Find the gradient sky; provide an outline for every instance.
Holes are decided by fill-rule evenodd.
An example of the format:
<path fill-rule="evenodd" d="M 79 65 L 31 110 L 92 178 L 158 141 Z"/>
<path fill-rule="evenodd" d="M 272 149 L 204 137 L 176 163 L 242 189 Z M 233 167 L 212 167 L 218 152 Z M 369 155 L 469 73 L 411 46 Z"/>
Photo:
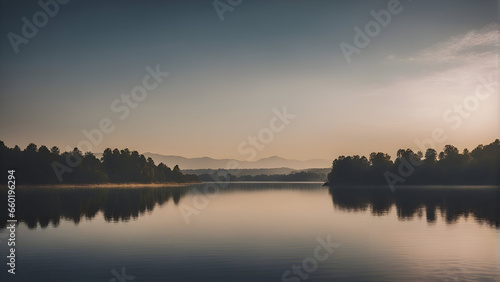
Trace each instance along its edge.
<path fill-rule="evenodd" d="M 80 131 L 95 129 L 102 118 L 110 118 L 117 128 L 91 151 L 100 152 L 108 147 L 128 148 L 140 151 L 183 156 L 246 159 L 236 150 L 239 144 L 269 125 L 273 109 L 286 107 L 296 118 L 257 154 L 257 159 L 274 155 L 297 159 L 332 159 L 342 154 L 368 154 L 373 151 L 384 151 L 394 156 L 398 148 L 418 148 L 414 141 L 430 138 L 434 128 L 441 127 L 449 138 L 443 143 L 436 144 L 439 150 L 446 144 L 455 144 L 460 150 L 491 142 L 500 136 L 498 88 L 471 113 L 456 130 L 444 119 L 442 114 L 474 93 L 481 77 L 498 82 L 498 1 L 477 0 L 463 1 L 400 1 L 403 8 L 359 54 L 354 54 L 349 65 L 339 46 L 342 41 L 353 45 L 355 25 L 362 28 L 373 19 L 369 11 L 387 9 L 387 1 L 244 1 L 231 12 L 226 12 L 221 23 L 211 1 L 70 1 L 26 44 L 21 44 L 16 55 L 7 37 L 10 31 L 21 35 L 22 17 L 32 18 L 41 8 L 35 1 L 1 1 L 0 98 L 0 138 L 9 146 L 18 145 L 23 148 L 30 142 L 67 149 L 85 138 Z M 112 102 L 142 82 L 146 66 L 158 66 L 171 75 L 123 120 L 109 108 Z"/>

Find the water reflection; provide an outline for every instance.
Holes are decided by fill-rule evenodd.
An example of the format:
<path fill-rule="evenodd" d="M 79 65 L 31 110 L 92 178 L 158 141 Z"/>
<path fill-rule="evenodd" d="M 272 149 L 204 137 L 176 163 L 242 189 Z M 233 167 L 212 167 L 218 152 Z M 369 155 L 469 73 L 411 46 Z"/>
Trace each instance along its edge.
<path fill-rule="evenodd" d="M 106 221 L 126 221 L 137 218 L 141 215 L 152 210 L 157 205 L 162 205 L 171 200 L 177 205 L 180 200 L 188 191 L 189 187 L 153 187 L 131 188 L 37 188 L 24 187 L 16 189 L 16 217 L 18 221 L 26 223 L 29 228 L 36 228 L 38 224 L 43 228 L 51 224 L 57 228 L 61 219 L 70 220 L 77 224 L 84 218 L 91 219 L 95 217 L 98 212 L 102 212 Z M 6 227 L 7 213 L 0 213 L 0 227 Z M 0 202 L 7 202 L 5 191 L 1 191 Z"/>
<path fill-rule="evenodd" d="M 172 187 L 99 188 L 73 188 L 65 187 L 61 188 L 47 187 L 24 187 L 16 189 L 16 215 L 18 222 L 24 222 L 31 230 L 39 225 L 42 229 L 50 225 L 57 227 L 61 219 L 70 220 L 77 224 L 83 219 L 92 219 L 101 211 L 104 217 L 107 222 L 126 221 L 137 218 L 144 213 L 152 211 L 156 205 L 161 206 L 171 200 L 176 206 L 186 194 L 222 192 L 227 193 L 235 191 L 284 190 L 289 189 L 298 190 L 321 189 L 320 185 L 316 183 L 268 183 L 257 182 L 239 183 L 207 183 L 196 185 Z M 7 203 L 7 191 L 2 187 L 0 191 L 0 203 Z M 7 213 L 0 213 L 0 228 L 6 228 Z"/>
<path fill-rule="evenodd" d="M 30 228 L 53 226 L 58 226 L 61 219 L 69 220 L 77 224 L 83 219 L 93 219 L 100 211 L 107 222 L 128 221 L 153 210 L 156 205 L 161 206 L 170 201 L 176 205 L 188 194 L 205 193 L 204 188 L 209 187 L 207 191 L 213 192 L 214 188 L 221 193 L 231 193 L 241 191 L 280 190 L 314 190 L 323 189 L 320 184 L 310 183 L 230 183 L 222 185 L 207 184 L 177 187 L 108 188 L 23 188 L 17 189 L 17 203 L 16 216 L 19 222 L 24 222 Z M 499 227 L 500 210 L 499 206 L 500 198 L 500 190 L 496 187 L 405 187 L 399 188 L 392 192 L 386 187 L 336 187 L 328 189 L 335 209 L 353 212 L 365 211 L 369 209 L 374 216 L 386 215 L 392 207 L 396 208 L 398 220 L 410 220 L 417 216 L 421 217 L 425 214 L 428 223 L 435 223 L 438 215 L 442 215 L 447 223 L 453 223 L 462 217 L 471 217 L 479 222 L 483 222 L 491 226 Z M 0 213 L 0 228 L 6 228 L 7 213 Z M 5 191 L 0 191 L 0 202 L 7 202 Z"/>
<path fill-rule="evenodd" d="M 446 187 L 432 187 L 428 186 L 418 187 L 401 187 L 392 192 L 386 187 L 341 187 L 330 187 L 329 192 L 332 198 L 334 207 L 340 210 L 351 211 L 355 212 L 370 209 L 372 214 L 378 216 L 387 214 L 393 206 L 395 206 L 399 220 L 411 220 L 416 216 L 423 217 L 424 211 L 428 223 L 435 223 L 438 210 L 448 224 L 456 222 L 460 217 L 472 217 L 479 222 L 493 226 L 500 227 L 499 223 L 500 213 L 500 189 L 497 187 L 458 187 L 454 186 Z"/>

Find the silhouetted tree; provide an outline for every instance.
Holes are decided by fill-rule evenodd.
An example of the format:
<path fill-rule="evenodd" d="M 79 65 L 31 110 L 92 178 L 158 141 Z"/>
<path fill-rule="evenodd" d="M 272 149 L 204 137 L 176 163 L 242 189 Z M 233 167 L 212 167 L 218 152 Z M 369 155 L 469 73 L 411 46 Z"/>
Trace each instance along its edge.
<path fill-rule="evenodd" d="M 333 161 L 332 169 L 328 176 L 328 184 L 366 184 L 375 185 L 387 183 L 384 177 L 384 172 L 397 173 L 402 164 L 412 168 L 410 175 L 405 178 L 403 184 L 468 184 L 487 185 L 500 184 L 499 174 L 500 152 L 500 142 L 497 138 L 494 142 L 485 146 L 480 145 L 470 152 L 465 148 L 461 154 L 455 146 L 449 145 L 444 146 L 443 151 L 438 154 L 435 149 L 427 149 L 424 161 L 422 152 L 415 153 L 410 149 L 401 149 L 397 151 L 397 160 L 392 164 L 389 155 L 382 153 L 371 153 L 368 163 L 364 157 L 355 156 L 351 157 L 340 156 Z"/>
<path fill-rule="evenodd" d="M 434 165 L 437 161 L 437 154 L 436 150 L 430 148 L 426 150 L 424 163 L 427 165 Z"/>
<path fill-rule="evenodd" d="M 120 150 L 107 148 L 103 153 L 101 161 L 90 152 L 84 154 L 76 148 L 69 152 L 61 153 L 58 147 L 53 147 L 49 150 L 45 145 L 39 146 L 31 142 L 22 152 L 17 145 L 13 148 L 6 147 L 4 142 L 0 141 L 1 170 L 6 171 L 12 168 L 16 170 L 18 184 L 50 184 L 59 182 L 55 172 L 52 167 L 54 161 L 66 165 L 68 161 L 72 162 L 71 171 L 64 174 L 63 183 L 77 183 L 81 184 L 88 183 L 155 183 L 199 181 L 195 175 L 184 175 L 177 166 L 172 170 L 163 163 L 157 166 L 151 158 L 147 159 L 136 151 L 131 151 L 127 148 Z"/>

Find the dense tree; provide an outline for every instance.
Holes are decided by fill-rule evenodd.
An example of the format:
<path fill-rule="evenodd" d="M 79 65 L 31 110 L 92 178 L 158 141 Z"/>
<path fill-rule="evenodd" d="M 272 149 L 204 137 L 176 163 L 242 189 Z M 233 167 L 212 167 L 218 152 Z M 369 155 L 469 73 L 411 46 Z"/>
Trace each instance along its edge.
<path fill-rule="evenodd" d="M 349 184 L 350 183 L 369 183 L 369 179 L 365 177 L 362 179 L 358 178 L 361 176 L 366 176 L 369 169 L 370 165 L 369 161 L 363 156 L 361 157 L 357 155 L 347 157 L 341 156 L 334 160 L 332 166 L 332 171 L 328 174 L 328 178 L 330 182 Z"/>
<path fill-rule="evenodd" d="M 500 164 L 500 139 L 496 140 L 487 146 L 480 145 L 470 152 L 467 148 L 461 154 L 455 146 L 446 145 L 439 154 L 433 149 L 426 149 L 425 158 L 421 152 L 414 153 L 411 149 L 401 149 L 397 151 L 397 160 L 392 164 L 389 155 L 382 153 L 371 153 L 369 161 L 364 157 L 355 156 L 351 157 L 340 156 L 332 162 L 332 171 L 328 174 L 328 184 L 356 184 L 377 185 L 387 183 L 386 173 L 398 178 L 398 184 L 451 184 L 496 185 L 500 184 L 499 172 Z"/>
<path fill-rule="evenodd" d="M 424 162 L 427 165 L 434 165 L 437 161 L 437 157 L 438 155 L 436 150 L 431 148 L 429 148 L 426 150 Z"/>
<path fill-rule="evenodd" d="M 60 153 L 59 148 L 54 146 L 50 150 L 45 146 L 40 146 L 30 143 L 22 152 L 17 145 L 13 148 L 6 147 L 4 142 L 0 141 L 1 168 L 4 172 L 10 169 L 16 170 L 18 184 L 45 184 L 60 183 L 52 165 L 66 166 L 68 170 L 63 176 L 63 183 L 83 184 L 92 183 L 157 183 L 198 181 L 196 176 L 183 174 L 177 164 L 173 171 L 162 162 L 157 166 L 151 158 L 147 159 L 136 151 L 131 152 L 128 148 L 121 150 L 108 148 L 103 152 L 101 161 L 90 152 L 84 154 L 76 148 L 69 152 Z M 68 161 L 77 165 L 69 165 Z"/>

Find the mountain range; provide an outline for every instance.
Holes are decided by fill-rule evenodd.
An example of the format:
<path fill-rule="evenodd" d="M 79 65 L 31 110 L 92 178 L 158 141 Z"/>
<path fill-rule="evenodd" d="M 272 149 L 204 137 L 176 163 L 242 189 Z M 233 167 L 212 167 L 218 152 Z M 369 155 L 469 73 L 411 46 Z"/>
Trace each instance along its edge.
<path fill-rule="evenodd" d="M 281 157 L 275 156 L 264 158 L 254 161 L 240 161 L 233 159 L 216 159 L 208 157 L 192 158 L 188 158 L 180 156 L 156 154 L 147 152 L 143 154 L 146 158 L 151 157 L 155 162 L 157 164 L 161 162 L 172 168 L 174 166 L 178 164 L 181 170 L 190 169 L 226 169 L 229 163 L 237 162 L 239 169 L 254 169 L 277 168 L 289 168 L 297 170 L 300 170 L 312 168 L 326 168 L 331 167 L 332 160 L 321 159 L 301 160 L 286 159 Z"/>

